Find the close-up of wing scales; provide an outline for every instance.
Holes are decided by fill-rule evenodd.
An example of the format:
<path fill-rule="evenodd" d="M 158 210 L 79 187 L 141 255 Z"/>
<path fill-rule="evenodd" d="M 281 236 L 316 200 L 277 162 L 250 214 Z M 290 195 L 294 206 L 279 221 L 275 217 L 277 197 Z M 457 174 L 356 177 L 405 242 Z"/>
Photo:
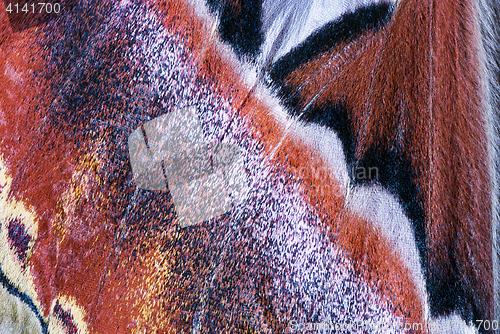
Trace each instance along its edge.
<path fill-rule="evenodd" d="M 500 333 L 499 195 L 500 179 L 500 4 L 499 0 L 281 0 L 52 0 L 48 2 L 5 0 L 0 3 L 0 333 L 427 333 L 431 334 Z"/>

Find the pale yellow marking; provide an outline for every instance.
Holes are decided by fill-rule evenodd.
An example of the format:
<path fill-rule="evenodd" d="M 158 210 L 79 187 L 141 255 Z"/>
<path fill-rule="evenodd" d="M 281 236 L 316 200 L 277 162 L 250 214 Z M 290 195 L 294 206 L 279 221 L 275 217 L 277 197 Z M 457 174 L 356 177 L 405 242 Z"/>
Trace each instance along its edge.
<path fill-rule="evenodd" d="M 32 209 L 26 207 L 23 202 L 7 198 L 12 182 L 12 178 L 8 174 L 1 155 L 0 156 L 0 250 L 0 267 L 9 281 L 21 291 L 30 297 L 37 308 L 42 311 L 41 305 L 38 300 L 32 275 L 30 274 L 31 268 L 28 261 L 26 268 L 23 268 L 14 251 L 12 250 L 8 241 L 8 233 L 7 224 L 13 219 L 18 219 L 25 227 L 27 232 L 32 238 L 29 244 L 28 250 L 26 255 L 28 260 L 32 254 L 34 244 L 37 237 L 38 227 L 37 219 Z"/>
<path fill-rule="evenodd" d="M 69 312 L 71 314 L 73 322 L 77 328 L 79 334 L 85 334 L 89 333 L 85 320 L 85 311 L 83 307 L 79 306 L 74 298 L 62 295 L 59 295 L 52 303 L 51 310 L 48 323 L 48 332 L 52 334 L 67 334 L 67 327 L 63 323 L 58 317 L 54 316 L 54 308 L 58 300 L 61 307 L 65 312 Z"/>

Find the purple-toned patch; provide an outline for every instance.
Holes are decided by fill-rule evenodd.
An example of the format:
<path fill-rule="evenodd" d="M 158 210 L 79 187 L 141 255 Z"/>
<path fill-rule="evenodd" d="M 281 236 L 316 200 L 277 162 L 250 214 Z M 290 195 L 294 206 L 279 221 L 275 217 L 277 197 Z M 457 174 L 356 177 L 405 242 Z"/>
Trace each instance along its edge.
<path fill-rule="evenodd" d="M 29 247 L 29 243 L 31 242 L 32 238 L 28 233 L 24 225 L 19 218 L 15 218 L 9 222 L 8 227 L 8 239 L 18 258 L 21 263 L 25 266 L 26 259 L 26 255 Z"/>
<path fill-rule="evenodd" d="M 53 315 L 61 320 L 64 325 L 68 330 L 68 333 L 73 334 L 78 334 L 78 329 L 75 323 L 73 317 L 69 311 L 65 311 L 57 300 L 56 303 L 54 307 Z"/>

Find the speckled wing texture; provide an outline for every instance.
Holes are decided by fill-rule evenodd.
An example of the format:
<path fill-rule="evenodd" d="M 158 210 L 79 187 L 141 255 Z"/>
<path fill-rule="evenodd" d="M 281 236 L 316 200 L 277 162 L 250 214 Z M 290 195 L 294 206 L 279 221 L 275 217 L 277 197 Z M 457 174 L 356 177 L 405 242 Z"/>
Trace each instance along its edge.
<path fill-rule="evenodd" d="M 500 328 L 497 261 L 499 89 L 500 6 L 496 0 L 402 0 L 398 1 L 296 0 L 65 0 L 46 3 L 6 0 L 0 2 L 0 333 L 494 333 Z"/>

